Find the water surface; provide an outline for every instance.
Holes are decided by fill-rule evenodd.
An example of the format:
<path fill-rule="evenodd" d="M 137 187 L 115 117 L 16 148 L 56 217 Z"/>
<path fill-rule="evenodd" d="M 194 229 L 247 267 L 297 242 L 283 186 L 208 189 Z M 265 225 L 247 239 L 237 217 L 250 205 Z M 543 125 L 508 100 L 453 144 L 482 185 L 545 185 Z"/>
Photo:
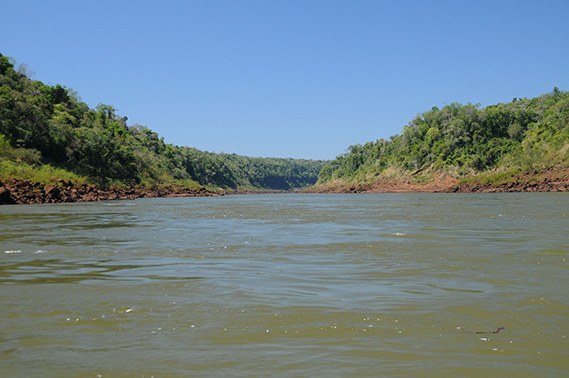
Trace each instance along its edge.
<path fill-rule="evenodd" d="M 569 372 L 569 262 L 569 196 L 564 193 L 528 193 L 524 194 L 418 194 L 316 195 L 298 194 L 159 199 L 114 202 L 0 207 L 0 376 L 13 377 L 152 377 L 237 377 L 270 376 L 294 377 L 457 376 L 566 376 Z M 490 332 L 505 326 L 499 334 Z"/>

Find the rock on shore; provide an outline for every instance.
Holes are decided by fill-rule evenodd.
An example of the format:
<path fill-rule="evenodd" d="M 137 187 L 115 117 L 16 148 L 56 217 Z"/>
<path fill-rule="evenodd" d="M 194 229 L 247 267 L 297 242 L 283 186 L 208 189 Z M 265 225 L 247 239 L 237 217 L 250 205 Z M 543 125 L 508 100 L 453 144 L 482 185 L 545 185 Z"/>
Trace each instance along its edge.
<path fill-rule="evenodd" d="M 506 182 L 496 184 L 488 183 L 481 183 L 475 181 L 454 186 L 448 189 L 447 192 L 464 192 L 468 193 L 479 192 L 491 193 L 498 192 L 569 192 L 569 169 L 558 169 L 532 174 L 520 174 L 512 178 Z"/>
<path fill-rule="evenodd" d="M 435 179 L 425 183 L 416 183 L 408 178 L 390 179 L 380 179 L 372 183 L 360 184 L 353 184 L 342 182 L 338 182 L 322 186 L 317 186 L 307 189 L 306 192 L 319 193 L 384 193 L 417 192 L 475 193 L 480 192 L 492 193 L 497 192 L 569 192 L 569 168 L 559 168 L 536 173 L 519 174 L 506 179 L 502 182 L 488 183 L 474 175 L 467 181 L 460 182 L 456 179 L 443 174 L 438 175 Z"/>
<path fill-rule="evenodd" d="M 210 191 L 202 187 L 196 189 L 168 186 L 156 188 L 145 188 L 141 187 L 127 188 L 102 188 L 92 184 L 76 184 L 66 181 L 59 181 L 46 185 L 39 183 L 23 180 L 9 180 L 5 182 L 0 182 L 0 204 L 28 204 L 51 203 L 64 203 L 86 201 L 96 201 L 126 199 L 147 198 L 155 197 L 208 196 L 218 196 L 223 194 Z"/>

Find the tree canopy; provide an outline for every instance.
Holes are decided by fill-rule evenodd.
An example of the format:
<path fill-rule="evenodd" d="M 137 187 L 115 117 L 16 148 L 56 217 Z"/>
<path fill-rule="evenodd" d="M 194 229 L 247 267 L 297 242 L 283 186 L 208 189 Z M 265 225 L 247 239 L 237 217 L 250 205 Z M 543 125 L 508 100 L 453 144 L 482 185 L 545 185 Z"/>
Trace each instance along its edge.
<path fill-rule="evenodd" d="M 102 104 L 93 109 L 79 99 L 72 90 L 60 85 L 51 86 L 29 78 L 23 70 L 16 69 L 13 60 L 0 54 L 0 162 L 0 176 L 7 176 L 14 165 L 38 167 L 48 165 L 64 169 L 99 184 L 152 185 L 177 182 L 182 183 L 193 182 L 222 188 L 241 189 L 270 189 L 287 190 L 304 187 L 315 183 L 324 162 L 298 159 L 256 158 L 227 154 L 216 154 L 166 143 L 157 133 L 144 126 L 127 124 L 128 118 L 120 115 L 113 106 Z"/>
<path fill-rule="evenodd" d="M 333 180 L 342 180 L 348 182 L 363 182 L 375 180 L 389 170 L 414 173 L 426 170 L 451 172 L 459 176 L 501 168 L 513 168 L 523 171 L 546 170 L 556 165 L 569 166 L 569 93 L 555 88 L 552 92 L 532 99 L 514 99 L 509 103 L 502 103 L 482 108 L 478 105 L 453 103 L 440 109 L 436 107 L 417 116 L 404 127 L 401 134 L 393 136 L 388 140 L 381 139 L 361 145 L 350 146 L 347 152 L 324 166 L 319 177 L 319 183 L 324 184 Z"/>

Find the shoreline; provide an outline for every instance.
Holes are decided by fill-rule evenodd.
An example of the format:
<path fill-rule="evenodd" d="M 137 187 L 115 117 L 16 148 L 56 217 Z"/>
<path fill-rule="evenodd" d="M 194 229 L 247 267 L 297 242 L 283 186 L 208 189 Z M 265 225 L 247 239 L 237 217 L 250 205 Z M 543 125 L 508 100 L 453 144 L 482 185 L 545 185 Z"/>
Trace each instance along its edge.
<path fill-rule="evenodd" d="M 57 181 L 51 184 L 45 184 L 24 180 L 13 179 L 5 181 L 0 181 L 0 205 L 19 204 L 38 204 L 61 203 L 88 202 L 116 200 L 133 200 L 139 198 L 182 197 L 195 197 L 224 196 L 225 192 L 214 192 L 203 187 L 195 188 L 188 188 L 169 186 L 150 188 L 141 187 L 119 188 L 103 188 L 93 184 L 76 184 L 69 181 Z"/>
<path fill-rule="evenodd" d="M 5 181 L 0 181 L 0 205 L 19 204 L 39 204 L 85 202 L 117 200 L 132 200 L 140 198 L 189 197 L 205 197 L 246 194 L 285 193 L 310 193 L 315 194 L 336 193 L 340 194 L 377 193 L 468 193 L 529 192 L 569 192 L 569 168 L 530 174 L 518 174 L 497 183 L 485 182 L 482 177 L 473 176 L 461 181 L 457 179 L 444 174 L 431 181 L 423 183 L 414 182 L 408 178 L 394 179 L 383 179 L 369 184 L 353 184 L 342 182 L 337 182 L 323 186 L 315 186 L 301 190 L 288 191 L 268 190 L 235 190 L 215 191 L 209 190 L 204 187 L 190 188 L 171 186 L 166 186 L 150 188 L 142 187 L 116 188 L 103 188 L 93 184 L 76 184 L 69 181 L 59 181 L 49 184 L 45 184 L 24 180 L 12 179 Z"/>
<path fill-rule="evenodd" d="M 423 183 L 414 182 L 408 178 L 394 179 L 381 179 L 372 183 L 362 184 L 353 184 L 342 182 L 338 182 L 322 186 L 316 186 L 309 189 L 307 193 L 429 193 L 490 193 L 507 192 L 511 193 L 530 192 L 569 192 L 569 168 L 567 169 L 559 169 L 530 174 L 517 174 L 500 182 L 493 183 L 485 181 L 483 177 L 471 176 L 464 180 L 460 180 L 443 174 L 431 181 Z"/>

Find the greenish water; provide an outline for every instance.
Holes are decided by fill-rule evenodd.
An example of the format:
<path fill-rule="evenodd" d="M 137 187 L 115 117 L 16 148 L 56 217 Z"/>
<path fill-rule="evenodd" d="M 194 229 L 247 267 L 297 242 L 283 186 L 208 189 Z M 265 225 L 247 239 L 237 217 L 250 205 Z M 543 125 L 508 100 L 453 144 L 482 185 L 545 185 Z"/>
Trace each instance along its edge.
<path fill-rule="evenodd" d="M 559 377 L 569 375 L 569 195 L 562 193 L 520 194 L 465 194 L 271 195 L 160 199 L 95 203 L 0 207 L 0 377 L 279 377 L 471 376 Z M 501 333 L 474 333 L 491 331 L 505 326 Z"/>

